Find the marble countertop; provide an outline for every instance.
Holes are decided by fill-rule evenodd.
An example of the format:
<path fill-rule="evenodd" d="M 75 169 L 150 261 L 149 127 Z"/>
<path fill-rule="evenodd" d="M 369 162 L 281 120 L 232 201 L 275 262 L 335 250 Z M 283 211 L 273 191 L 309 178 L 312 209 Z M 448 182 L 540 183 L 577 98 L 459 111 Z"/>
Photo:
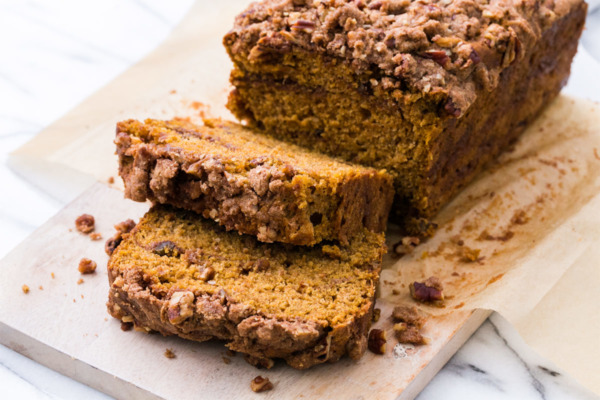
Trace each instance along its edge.
<path fill-rule="evenodd" d="M 53 197 L 7 167 L 8 155 L 74 106 L 143 57 L 163 40 L 191 6 L 192 0 L 163 1 L 157 0 L 100 0 L 82 2 L 77 0 L 31 1 L 0 0 L 0 52 L 4 60 L 0 65 L 0 181 L 4 189 L 0 201 L 0 258 L 6 254 L 29 234 L 65 205 L 64 200 Z M 597 397 L 579 385 L 566 374 L 528 348 L 512 327 L 497 314 L 493 314 L 469 340 L 421 393 L 418 399 L 593 399 Z M 0 345 L 0 384 L 3 399 L 105 399 L 109 397 L 26 358 Z M 592 0 L 588 22 L 565 93 L 600 101 L 600 38 L 600 0 Z"/>

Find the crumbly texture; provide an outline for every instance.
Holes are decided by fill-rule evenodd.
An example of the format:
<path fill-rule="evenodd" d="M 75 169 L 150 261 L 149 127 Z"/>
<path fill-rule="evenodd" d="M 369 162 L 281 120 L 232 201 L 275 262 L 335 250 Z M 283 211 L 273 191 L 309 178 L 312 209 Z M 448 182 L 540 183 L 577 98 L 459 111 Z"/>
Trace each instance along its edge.
<path fill-rule="evenodd" d="M 276 137 L 354 162 L 386 169 L 395 176 L 396 195 L 393 213 L 401 221 L 431 217 L 488 162 L 509 146 L 559 91 L 566 81 L 584 22 L 587 6 L 582 0 L 453 0 L 447 1 L 369 0 L 349 1 L 333 0 L 268 0 L 254 3 L 236 19 L 234 27 L 223 39 L 235 67 L 230 79 L 235 88 L 230 97 L 228 107 L 238 117 Z"/>
<path fill-rule="evenodd" d="M 384 246 L 383 234 L 377 234 L 365 229 L 334 257 L 323 252 L 321 244 L 310 247 L 260 243 L 254 237 L 226 231 L 222 227 L 191 212 L 164 206 L 154 206 L 131 232 L 123 235 L 123 239 L 110 258 L 108 265 L 110 287 L 108 310 L 114 317 L 126 322 L 132 322 L 139 329 L 201 341 L 221 339 L 229 349 L 243 353 L 255 364 L 270 366 L 273 359 L 282 358 L 292 367 L 302 369 L 326 362 L 334 362 L 346 354 L 355 359 L 360 358 L 365 351 Z"/>
<path fill-rule="evenodd" d="M 139 201 L 151 200 L 156 203 L 169 204 L 194 211 L 215 220 L 228 229 L 257 236 L 260 241 L 289 243 L 299 245 L 313 245 L 324 240 L 335 240 L 347 244 L 353 234 L 365 227 L 376 232 L 384 231 L 393 198 L 393 178 L 384 171 L 353 165 L 257 134 L 238 124 L 216 120 L 205 121 L 205 126 L 194 125 L 183 118 L 168 121 L 148 120 L 144 122 L 130 120 L 118 123 L 116 142 L 120 165 L 119 172 L 124 181 L 126 197 Z"/>

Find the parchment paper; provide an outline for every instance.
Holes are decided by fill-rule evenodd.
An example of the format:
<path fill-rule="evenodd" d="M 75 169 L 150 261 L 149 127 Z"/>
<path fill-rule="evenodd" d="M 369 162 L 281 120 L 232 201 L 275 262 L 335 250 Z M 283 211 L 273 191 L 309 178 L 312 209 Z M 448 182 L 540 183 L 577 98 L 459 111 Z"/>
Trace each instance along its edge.
<path fill-rule="evenodd" d="M 527 131 L 519 142 L 444 209 L 436 219 L 439 229 L 434 237 L 399 259 L 388 253 L 382 279 L 380 305 L 384 311 L 397 304 L 414 303 L 408 295 L 408 284 L 434 275 L 444 283 L 446 298 L 444 307 L 420 306 L 427 314 L 439 316 L 479 308 L 496 310 L 511 322 L 536 350 L 559 365 L 592 390 L 600 394 L 600 280 L 600 116 L 600 107 L 592 102 L 564 97 L 557 99 Z M 12 155 L 11 161 L 16 168 L 27 167 L 31 177 L 51 165 L 57 166 L 57 181 L 65 181 L 65 171 L 74 170 L 89 174 L 104 182 L 117 177 L 113 143 L 115 122 L 130 118 L 167 118 L 177 115 L 200 119 L 204 115 L 231 117 L 224 107 L 228 90 L 228 76 L 231 66 L 220 40 L 231 26 L 234 17 L 248 2 L 229 0 L 220 9 L 198 2 L 183 22 L 157 50 L 74 109 Z M 387 236 L 390 247 L 400 239 L 391 226 Z"/>

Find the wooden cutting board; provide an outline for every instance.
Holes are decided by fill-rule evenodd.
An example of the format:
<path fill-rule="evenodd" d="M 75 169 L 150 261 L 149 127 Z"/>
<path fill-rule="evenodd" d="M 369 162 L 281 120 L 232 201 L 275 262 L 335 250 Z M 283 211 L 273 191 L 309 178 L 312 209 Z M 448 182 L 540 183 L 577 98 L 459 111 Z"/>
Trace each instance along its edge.
<path fill-rule="evenodd" d="M 122 332 L 119 322 L 108 315 L 105 306 L 108 290 L 104 241 L 115 232 L 112 225 L 127 218 L 137 219 L 147 210 L 148 205 L 124 200 L 122 192 L 97 183 L 40 228 L 0 262 L 0 342 L 32 359 L 117 398 L 138 399 L 156 398 L 177 399 L 256 398 L 248 384 L 257 375 L 267 376 L 276 384 L 273 391 L 261 394 L 264 398 L 290 399 L 295 398 L 354 399 L 407 399 L 415 397 L 427 383 L 487 317 L 489 313 L 483 310 L 457 312 L 445 317 L 431 318 L 423 329 L 432 341 L 428 346 L 416 347 L 399 345 L 394 348 L 395 340 L 390 340 L 387 353 L 380 357 L 369 352 L 358 362 L 345 359 L 335 364 L 322 365 L 306 371 L 296 371 L 279 362 L 272 370 L 260 371 L 246 363 L 241 356 L 226 357 L 225 347 L 219 342 L 199 343 L 133 331 Z M 95 241 L 75 230 L 74 221 L 81 213 L 90 213 L 96 217 L 96 231 L 103 235 L 103 240 Z M 91 258 L 99 264 L 96 274 L 81 276 L 77 269 L 81 257 Z M 389 319 L 383 318 L 375 325 L 391 332 Z M 378 305 L 384 315 L 389 315 L 389 305 L 379 300 Z M 164 356 L 166 348 L 174 350 L 177 358 L 169 359 Z M 31 291 L 27 295 L 21 290 L 25 283 Z"/>

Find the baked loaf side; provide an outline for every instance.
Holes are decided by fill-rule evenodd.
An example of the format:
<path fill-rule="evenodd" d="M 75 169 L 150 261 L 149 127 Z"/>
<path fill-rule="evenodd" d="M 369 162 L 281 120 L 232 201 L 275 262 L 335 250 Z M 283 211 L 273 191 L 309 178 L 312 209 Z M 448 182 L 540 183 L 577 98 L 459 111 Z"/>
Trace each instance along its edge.
<path fill-rule="evenodd" d="M 134 200 L 168 204 L 194 211 L 217 221 L 228 229 L 257 236 L 259 240 L 266 242 L 281 242 L 299 245 L 313 245 L 324 240 L 335 240 L 347 244 L 353 234 L 365 227 L 376 232 L 384 231 L 393 198 L 393 178 L 384 171 L 353 165 L 254 133 L 240 125 L 219 120 L 206 120 L 204 126 L 197 126 L 181 118 L 169 121 L 147 120 L 143 123 L 133 120 L 118 123 L 116 142 L 120 165 L 119 172 L 125 183 L 125 196 Z"/>
<path fill-rule="evenodd" d="M 587 5 L 580 0 L 536 1 L 531 0 L 507 1 L 468 0 L 438 1 L 368 0 L 355 2 L 337 1 L 268 0 L 254 3 L 236 19 L 235 26 L 223 39 L 235 67 L 230 79 L 235 88 L 230 97 L 228 107 L 238 117 L 276 137 L 357 163 L 387 169 L 395 178 L 396 196 L 393 213 L 402 218 L 431 217 L 488 162 L 509 146 L 566 82 L 585 18 Z"/>
<path fill-rule="evenodd" d="M 383 234 L 375 234 L 365 229 L 346 247 L 331 245 L 317 245 L 311 248 L 258 242 L 254 237 L 228 232 L 212 221 L 206 220 L 194 213 L 165 206 L 154 206 L 124 239 L 110 257 L 108 267 L 110 287 L 108 309 L 111 315 L 125 322 L 132 322 L 139 328 L 199 341 L 218 339 L 225 341 L 228 348 L 245 354 L 250 362 L 271 365 L 272 359 L 281 358 L 294 368 L 304 369 L 317 364 L 336 361 L 346 354 L 357 360 L 365 352 L 367 335 L 371 320 L 384 245 Z"/>

